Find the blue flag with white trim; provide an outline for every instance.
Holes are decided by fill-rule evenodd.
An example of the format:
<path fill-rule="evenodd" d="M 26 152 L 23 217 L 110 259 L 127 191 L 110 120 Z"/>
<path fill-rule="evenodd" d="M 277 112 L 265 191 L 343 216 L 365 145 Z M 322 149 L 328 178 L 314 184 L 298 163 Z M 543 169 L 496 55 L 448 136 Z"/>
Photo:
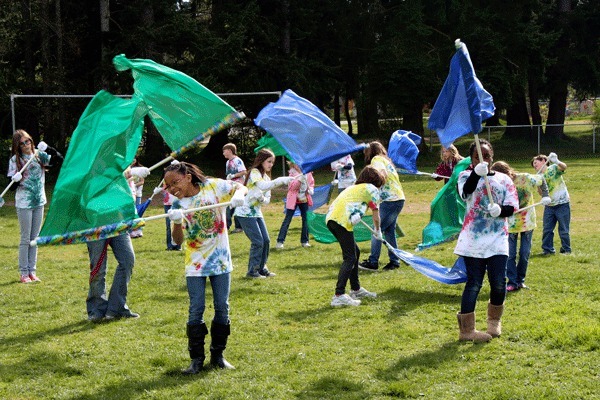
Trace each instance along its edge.
<path fill-rule="evenodd" d="M 466 45 L 457 39 L 456 44 L 457 50 L 450 63 L 450 71 L 431 113 L 428 125 L 429 129 L 435 130 L 443 146 L 447 147 L 458 138 L 471 132 L 477 135 L 482 129 L 482 122 L 494 115 L 495 109 L 492 96 L 485 90 L 476 76 Z"/>
<path fill-rule="evenodd" d="M 256 125 L 264 129 L 275 138 L 280 145 L 301 169 L 304 174 L 326 165 L 346 155 L 360 151 L 365 148 L 365 144 L 358 144 L 315 105 L 288 89 L 282 95 L 278 101 L 270 104 L 263 108 L 254 121 Z"/>

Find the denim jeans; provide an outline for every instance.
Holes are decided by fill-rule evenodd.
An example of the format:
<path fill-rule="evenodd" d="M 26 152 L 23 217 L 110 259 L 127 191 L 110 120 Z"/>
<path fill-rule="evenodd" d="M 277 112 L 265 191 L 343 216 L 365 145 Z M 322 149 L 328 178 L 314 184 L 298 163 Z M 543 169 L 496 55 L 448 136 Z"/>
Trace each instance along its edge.
<path fill-rule="evenodd" d="M 241 226 L 239 222 L 238 217 L 233 215 L 235 210 L 235 208 L 229 207 L 227 207 L 226 212 L 226 224 L 227 230 L 229 230 L 232 224 L 232 220 L 233 218 L 234 229 L 241 229 Z"/>
<path fill-rule="evenodd" d="M 507 256 L 503 255 L 496 255 L 485 259 L 469 257 L 464 257 L 467 275 L 467 280 L 463 291 L 461 305 L 461 314 L 472 313 L 475 309 L 477 298 L 481 288 L 486 271 L 488 272 L 488 278 L 490 285 L 490 303 L 494 305 L 503 305 L 506 295 L 506 272 Z"/>
<path fill-rule="evenodd" d="M 191 276 L 186 277 L 187 284 L 187 288 L 190 300 L 189 311 L 188 325 L 202 324 L 204 322 L 203 315 L 205 310 L 206 294 L 206 284 L 207 278 L 210 280 L 213 294 L 213 304 L 215 313 L 213 321 L 225 325 L 229 325 L 229 306 L 230 282 L 230 273 L 220 274 L 208 277 Z"/>
<path fill-rule="evenodd" d="M 384 238 L 389 244 L 395 248 L 397 248 L 396 235 L 395 230 L 398 216 L 402 210 L 405 200 L 397 200 L 399 201 L 387 202 L 385 201 L 381 203 L 379 209 L 381 230 Z M 377 264 L 380 256 L 382 242 L 372 237 L 371 242 L 371 251 L 367 261 L 373 264 Z M 397 255 L 388 249 L 388 255 L 391 263 L 398 265 L 400 261 Z"/>
<path fill-rule="evenodd" d="M 251 217 L 237 217 L 240 223 L 244 232 L 251 242 L 249 257 L 248 270 L 249 273 L 256 272 L 263 270 L 268 259 L 270 248 L 270 240 L 267 228 L 263 218 Z"/>
<path fill-rule="evenodd" d="M 570 238 L 570 222 L 571 216 L 570 203 L 565 203 L 554 206 L 544 206 L 543 222 L 542 249 L 544 253 L 555 253 L 555 250 L 553 242 L 554 236 L 554 228 L 558 222 L 558 232 L 561 243 L 560 253 L 571 253 Z"/>
<path fill-rule="evenodd" d="M 20 229 L 19 258 L 18 256 L 19 270 L 21 275 L 36 274 L 38 246 L 30 246 L 30 242 L 35 239 L 39 234 L 43 217 L 44 207 L 40 205 L 40 207 L 30 209 L 26 208 L 16 208 Z"/>
<path fill-rule="evenodd" d="M 342 251 L 343 261 L 338 276 L 335 292 L 336 295 L 341 295 L 345 293 L 345 287 L 349 279 L 351 290 L 360 290 L 360 284 L 358 270 L 358 264 L 360 255 L 360 251 L 354 238 L 353 232 L 348 231 L 336 222 L 330 220 L 327 222 L 327 226 L 330 231 L 337 239 Z"/>
<path fill-rule="evenodd" d="M 531 249 L 533 230 L 520 233 L 521 241 L 519 251 L 519 259 L 518 263 L 516 262 L 517 252 L 517 244 L 519 233 L 513 233 L 509 234 L 509 254 L 507 262 L 507 273 L 508 283 L 516 286 L 524 283 L 528 266 Z"/>
<path fill-rule="evenodd" d="M 90 270 L 89 293 L 86 301 L 88 316 L 100 318 L 106 315 L 118 316 L 127 314 L 129 309 L 126 303 L 127 298 L 128 284 L 130 280 L 135 260 L 135 257 L 129 233 L 125 233 L 118 236 L 107 239 L 88 242 L 87 245 L 90 262 Z M 113 282 L 108 297 L 106 295 L 106 282 L 108 246 L 110 246 L 118 263 L 113 279 Z"/>
<path fill-rule="evenodd" d="M 309 243 L 308 227 L 307 220 L 308 203 L 297 203 L 296 206 L 300 210 L 302 223 L 301 234 L 301 243 Z M 290 224 L 295 212 L 295 209 L 291 210 L 286 208 L 285 212 L 285 216 L 279 231 L 277 239 L 277 243 L 284 243 Z"/>
<path fill-rule="evenodd" d="M 166 242 L 167 250 L 171 249 L 171 250 L 175 249 L 177 250 L 181 249 L 181 246 L 175 244 L 172 239 L 171 224 L 171 220 L 167 217 L 165 218 L 166 222 Z M 170 205 L 164 205 L 164 210 L 166 214 L 169 210 L 170 210 L 172 206 Z"/>

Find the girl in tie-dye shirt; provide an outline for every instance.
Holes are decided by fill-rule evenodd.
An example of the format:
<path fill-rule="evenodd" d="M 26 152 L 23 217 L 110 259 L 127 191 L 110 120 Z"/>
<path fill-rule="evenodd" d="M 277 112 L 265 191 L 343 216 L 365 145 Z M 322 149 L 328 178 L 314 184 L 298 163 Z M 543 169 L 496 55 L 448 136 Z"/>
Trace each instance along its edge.
<path fill-rule="evenodd" d="M 207 277 L 212 285 L 214 310 L 215 314 L 211 328 L 212 343 L 211 348 L 211 364 L 221 368 L 234 368 L 222 357 L 230 330 L 229 311 L 230 274 L 233 268 L 225 219 L 225 207 L 215 208 L 183 214 L 182 210 L 207 206 L 231 201 L 232 206 L 242 203 L 247 190 L 242 184 L 226 180 L 206 178 L 197 166 L 185 162 L 169 165 L 165 170 L 164 181 L 166 190 L 177 198 L 168 213 L 173 225 L 172 233 L 174 242 L 179 245 L 186 243 L 185 263 L 187 287 L 190 300 L 188 323 L 187 322 L 188 347 L 192 361 L 191 366 L 182 372 L 189 374 L 196 374 L 203 368 L 204 356 L 204 338 L 208 332 L 203 316 L 205 308 L 205 290 Z"/>

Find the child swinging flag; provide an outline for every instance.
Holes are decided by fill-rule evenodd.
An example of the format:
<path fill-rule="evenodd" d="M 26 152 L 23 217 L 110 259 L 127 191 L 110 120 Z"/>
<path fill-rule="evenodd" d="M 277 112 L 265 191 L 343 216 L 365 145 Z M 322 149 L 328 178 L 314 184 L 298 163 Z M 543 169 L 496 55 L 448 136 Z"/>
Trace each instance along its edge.
<path fill-rule="evenodd" d="M 410 131 L 398 130 L 392 134 L 388 148 L 388 155 L 393 162 L 396 168 L 402 169 L 412 174 L 417 174 L 418 172 L 416 163 L 419 152 L 418 146 L 421 142 L 421 137 L 418 135 Z"/>
<path fill-rule="evenodd" d="M 363 150 L 366 146 L 358 144 L 315 105 L 288 89 L 282 95 L 279 100 L 264 107 L 255 119 L 255 124 L 264 129 L 276 139 L 281 146 L 300 168 L 303 173 L 307 173 L 349 154 Z"/>

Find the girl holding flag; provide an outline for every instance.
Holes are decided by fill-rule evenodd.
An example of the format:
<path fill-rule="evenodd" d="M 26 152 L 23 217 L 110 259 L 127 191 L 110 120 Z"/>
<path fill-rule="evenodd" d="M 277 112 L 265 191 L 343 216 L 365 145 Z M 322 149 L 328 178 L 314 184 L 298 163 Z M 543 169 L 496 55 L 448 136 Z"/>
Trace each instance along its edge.
<path fill-rule="evenodd" d="M 233 268 L 226 225 L 225 207 L 199 211 L 192 214 L 184 214 L 183 210 L 231 201 L 232 208 L 241 205 L 247 189 L 239 183 L 220 179 L 207 178 L 197 166 L 186 162 L 181 162 L 165 168 L 164 182 L 166 190 L 177 198 L 168 213 L 169 218 L 174 224 L 172 229 L 173 241 L 178 245 L 186 242 L 185 264 L 187 287 L 190 300 L 188 323 L 186 327 L 191 365 L 182 372 L 188 374 L 195 374 L 202 370 L 205 358 L 204 343 L 208 330 L 204 321 L 206 282 L 209 278 L 212 288 L 215 315 L 211 325 L 210 366 L 227 369 L 235 368 L 223 357 L 230 331 L 229 309 L 230 275 Z"/>
<path fill-rule="evenodd" d="M 37 252 L 37 246 L 30 246 L 30 242 L 37 237 L 40 231 L 46 199 L 44 186 L 45 182 L 45 167 L 49 166 L 51 162 L 55 165 L 62 161 L 62 155 L 42 141 L 38 145 L 39 152 L 35 153 L 35 145 L 31 136 L 24 130 L 15 130 L 12 140 L 12 156 L 9 162 L 8 175 L 13 182 L 12 187 L 16 190 L 15 197 L 15 204 L 20 228 L 19 261 L 20 280 L 23 284 L 40 281 L 36 274 Z M 23 173 L 19 172 L 31 159 L 31 161 Z"/>
<path fill-rule="evenodd" d="M 479 158 L 475 141 L 470 148 L 471 166 L 459 175 L 457 184 L 459 194 L 466 203 L 466 210 L 463 224 L 454 253 L 464 257 L 466 267 L 467 279 L 462 296 L 461 309 L 457 316 L 460 331 L 459 340 L 463 341 L 486 342 L 501 335 L 500 319 L 503 312 L 506 293 L 506 269 L 508 254 L 508 232 L 507 217 L 511 216 L 519 206 L 517 192 L 510 177 L 500 172 L 489 173 L 488 165 L 493 161 L 493 150 L 491 144 L 485 140 L 479 139 L 483 161 Z M 487 333 L 475 330 L 475 310 L 477 298 L 487 270 L 490 287 L 490 299 L 488 305 Z M 490 200 L 490 195 L 485 181 L 486 177 L 489 182 L 493 204 Z"/>
<path fill-rule="evenodd" d="M 258 152 L 250 170 L 246 177 L 245 184 L 248 189 L 248 194 L 245 199 L 243 205 L 235 209 L 234 216 L 237 216 L 244 232 L 251 242 L 248 267 L 247 278 L 263 278 L 276 276 L 273 272 L 269 271 L 266 265 L 268 259 L 270 247 L 270 239 L 261 209 L 262 204 L 269 204 L 271 195 L 271 189 L 278 186 L 288 185 L 295 178 L 289 177 L 279 177 L 273 180 L 270 179 L 271 172 L 275 159 L 274 153 L 267 149 L 262 149 Z"/>

